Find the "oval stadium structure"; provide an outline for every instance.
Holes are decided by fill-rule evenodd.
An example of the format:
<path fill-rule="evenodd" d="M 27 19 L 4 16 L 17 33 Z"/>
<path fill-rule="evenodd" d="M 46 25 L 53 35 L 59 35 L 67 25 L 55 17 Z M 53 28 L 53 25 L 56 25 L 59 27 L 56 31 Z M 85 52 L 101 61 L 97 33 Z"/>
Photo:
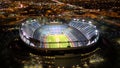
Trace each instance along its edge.
<path fill-rule="evenodd" d="M 42 52 L 47 51 L 67 51 L 65 50 L 69 51 L 76 50 L 81 50 L 82 53 L 82 49 L 84 50 L 85 48 L 94 47 L 96 43 L 99 38 L 99 33 L 95 26 L 91 24 L 93 22 L 89 21 L 89 22 L 79 19 L 79 20 L 74 19 L 72 20 L 68 23 L 63 23 L 56 21 L 52 21 L 47 24 L 44 24 L 40 22 L 36 19 L 27 19 L 26 21 L 22 22 L 21 26 L 20 27 L 20 31 L 19 29 L 21 39 L 27 44 L 27 46 L 31 47 L 32 48 Z M 79 52 L 81 51 L 77 51 L 75 52 Z M 88 48 L 87 50 L 89 50 Z"/>

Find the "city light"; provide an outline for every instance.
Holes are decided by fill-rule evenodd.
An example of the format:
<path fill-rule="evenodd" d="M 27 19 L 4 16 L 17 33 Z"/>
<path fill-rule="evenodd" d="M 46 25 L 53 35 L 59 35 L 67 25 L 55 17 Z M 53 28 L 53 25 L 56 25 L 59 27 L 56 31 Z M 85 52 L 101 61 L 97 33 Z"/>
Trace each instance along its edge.
<path fill-rule="evenodd" d="M 120 1 L 116 0 L 0 0 L 0 46 L 1 44 L 0 51 L 0 64 L 1 62 L 0 68 L 54 68 L 104 68 L 108 67 L 113 68 L 120 68 L 120 63 L 118 62 L 120 58 L 120 5 Z"/>

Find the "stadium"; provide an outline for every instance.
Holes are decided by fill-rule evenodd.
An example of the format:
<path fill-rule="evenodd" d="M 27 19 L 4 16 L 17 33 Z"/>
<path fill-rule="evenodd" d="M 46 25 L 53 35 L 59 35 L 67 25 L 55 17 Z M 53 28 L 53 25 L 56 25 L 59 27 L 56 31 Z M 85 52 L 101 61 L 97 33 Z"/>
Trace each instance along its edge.
<path fill-rule="evenodd" d="M 69 51 L 75 53 L 73 52 L 77 52 L 79 51 L 73 51 L 76 50 L 81 50 L 81 51 L 78 52 L 83 52 L 82 51 L 82 49 L 85 50 L 83 49 L 90 50 L 88 49 L 87 48 L 92 47 L 97 47 L 93 44 L 95 44 L 99 38 L 99 33 L 97 29 L 96 30 L 96 26 L 92 25 L 92 23 L 93 22 L 89 21 L 88 22 L 83 19 L 75 19 L 77 18 L 72 19 L 69 23 L 65 23 L 58 21 L 50 21 L 49 23 L 45 24 L 46 23 L 41 23 L 36 19 L 28 18 L 30 19 L 26 19 L 26 21 L 22 22 L 19 32 L 20 33 L 20 37 L 24 43 L 25 42 L 27 45 L 27 46 L 41 52 L 42 52 L 42 51 L 47 54 L 49 54 L 51 50 L 53 54 L 57 51 L 58 52 L 57 54 L 61 53 L 65 52 L 64 51 L 69 53 Z M 43 51 L 48 51 L 46 52 Z M 62 50 L 63 52 L 61 52 Z"/>
<path fill-rule="evenodd" d="M 49 21 L 49 23 L 42 23 L 38 20 L 34 18 L 30 18 L 28 19 L 27 19 L 23 22 L 22 23 L 19 30 L 20 37 L 23 42 L 26 43 L 26 46 L 31 49 L 34 49 L 30 52 L 37 54 L 38 55 L 42 55 L 44 60 L 43 64 L 48 64 L 53 65 L 53 64 L 57 66 L 64 66 L 66 67 L 72 65 L 76 65 L 82 61 L 75 62 L 72 62 L 73 60 L 85 58 L 93 54 L 97 49 L 99 43 L 96 42 L 99 41 L 99 32 L 96 27 L 96 26 L 93 25 L 91 21 L 87 21 L 84 19 L 79 19 L 75 18 L 71 20 L 67 23 L 58 21 Z M 62 60 L 59 59 L 64 58 L 70 58 L 70 57 L 75 59 L 70 59 L 69 60 L 63 59 L 66 60 L 66 63 L 61 63 Z M 56 61 L 54 60 L 56 57 Z M 51 59 L 52 58 L 54 59 Z"/>

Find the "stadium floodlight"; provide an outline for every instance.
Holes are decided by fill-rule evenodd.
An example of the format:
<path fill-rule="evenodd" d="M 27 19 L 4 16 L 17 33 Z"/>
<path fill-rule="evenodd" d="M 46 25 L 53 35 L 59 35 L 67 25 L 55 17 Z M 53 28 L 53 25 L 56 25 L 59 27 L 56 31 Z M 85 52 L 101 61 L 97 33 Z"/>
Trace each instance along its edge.
<path fill-rule="evenodd" d="M 73 20 L 76 21 L 78 19 L 74 18 Z"/>
<path fill-rule="evenodd" d="M 29 36 L 26 36 L 27 39 L 29 39 Z"/>
<path fill-rule="evenodd" d="M 34 23 L 36 20 L 37 19 L 33 19 Z"/>
<path fill-rule="evenodd" d="M 85 19 L 82 19 L 82 22 L 85 22 Z"/>
<path fill-rule="evenodd" d="M 26 36 L 25 32 L 23 32 L 23 36 Z"/>
<path fill-rule="evenodd" d="M 95 34 L 97 35 L 98 34 L 98 30 L 95 30 Z"/>
<path fill-rule="evenodd" d="M 92 24 L 92 22 L 90 21 L 87 23 Z"/>
<path fill-rule="evenodd" d="M 21 24 L 24 25 L 24 23 Z"/>
<path fill-rule="evenodd" d="M 96 33 L 98 33 L 98 30 L 95 30 Z"/>

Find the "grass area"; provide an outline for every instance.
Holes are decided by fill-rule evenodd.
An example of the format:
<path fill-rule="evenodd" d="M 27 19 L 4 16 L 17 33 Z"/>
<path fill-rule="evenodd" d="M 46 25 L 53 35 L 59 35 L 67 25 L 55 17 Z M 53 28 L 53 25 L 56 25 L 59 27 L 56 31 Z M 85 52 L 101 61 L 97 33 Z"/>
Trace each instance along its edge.
<path fill-rule="evenodd" d="M 70 40 L 64 35 L 62 34 L 58 35 L 48 35 L 45 40 L 45 41 L 50 43 L 46 44 L 48 43 L 45 44 L 47 48 L 68 48 L 66 47 L 71 46 L 71 44 L 67 42 Z"/>

